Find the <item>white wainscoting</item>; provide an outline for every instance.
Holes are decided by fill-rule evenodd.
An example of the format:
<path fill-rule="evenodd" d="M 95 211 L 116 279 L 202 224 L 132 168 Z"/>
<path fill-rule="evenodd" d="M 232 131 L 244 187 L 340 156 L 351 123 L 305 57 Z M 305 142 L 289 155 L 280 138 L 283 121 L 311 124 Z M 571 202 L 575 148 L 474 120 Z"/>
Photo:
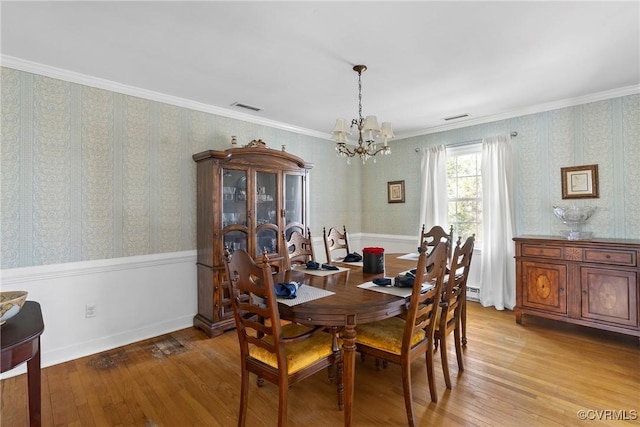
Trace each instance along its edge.
<path fill-rule="evenodd" d="M 197 307 L 196 251 L 185 251 L 150 255 L 2 270 L 1 275 L 2 291 L 23 290 L 30 292 L 26 299 L 39 302 L 42 309 L 45 327 L 41 340 L 42 367 L 49 366 L 100 352 L 192 326 Z M 3 374 L 2 379 L 26 372 L 25 364 Z M 85 308 L 86 304 L 95 304 L 96 317 L 85 318 Z"/>

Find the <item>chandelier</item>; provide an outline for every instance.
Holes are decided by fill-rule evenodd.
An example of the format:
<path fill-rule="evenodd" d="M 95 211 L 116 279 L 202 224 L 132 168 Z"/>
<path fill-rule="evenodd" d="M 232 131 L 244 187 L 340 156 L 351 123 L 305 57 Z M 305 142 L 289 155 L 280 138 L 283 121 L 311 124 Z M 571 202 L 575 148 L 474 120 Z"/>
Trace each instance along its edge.
<path fill-rule="evenodd" d="M 361 75 L 368 68 L 364 65 L 355 65 L 352 69 L 358 73 L 359 113 L 358 119 L 353 119 L 350 126 L 348 128 L 346 119 L 340 118 L 336 120 L 336 124 L 332 132 L 332 140 L 336 142 L 336 151 L 338 156 L 346 158 L 349 165 L 352 157 L 359 156 L 364 165 L 369 158 L 373 158 L 374 164 L 376 160 L 374 156 L 378 154 L 387 155 L 391 153 L 391 149 L 387 144 L 387 140 L 395 136 L 393 133 L 391 123 L 387 122 L 383 122 L 381 128 L 378 124 L 376 116 L 371 115 L 363 119 L 362 110 L 362 90 Z M 358 145 L 353 149 L 347 148 L 348 137 L 351 133 L 351 130 L 355 125 L 358 130 Z M 383 147 L 377 148 L 374 136 L 384 138 Z"/>

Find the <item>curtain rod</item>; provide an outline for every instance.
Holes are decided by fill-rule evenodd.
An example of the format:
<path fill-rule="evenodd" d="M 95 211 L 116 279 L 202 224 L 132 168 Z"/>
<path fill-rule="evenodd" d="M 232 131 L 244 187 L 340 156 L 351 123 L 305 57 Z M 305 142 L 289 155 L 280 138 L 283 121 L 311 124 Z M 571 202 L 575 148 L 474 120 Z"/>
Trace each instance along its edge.
<path fill-rule="evenodd" d="M 474 140 L 466 141 L 461 142 L 453 143 L 446 145 L 447 148 L 454 147 L 458 147 L 482 142 L 482 139 L 478 139 Z M 511 137 L 515 137 L 519 134 L 517 133 L 519 132 L 513 131 L 509 133 Z M 421 148 L 415 148 L 415 152 L 419 152 Z"/>

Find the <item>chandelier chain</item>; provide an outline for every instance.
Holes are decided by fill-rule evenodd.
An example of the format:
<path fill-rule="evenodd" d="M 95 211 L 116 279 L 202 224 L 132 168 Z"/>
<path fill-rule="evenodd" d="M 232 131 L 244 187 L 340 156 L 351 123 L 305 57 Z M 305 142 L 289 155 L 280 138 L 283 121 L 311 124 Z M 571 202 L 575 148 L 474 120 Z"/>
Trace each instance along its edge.
<path fill-rule="evenodd" d="M 362 105 L 362 85 L 361 76 L 362 72 L 358 71 L 358 81 L 359 101 L 359 123 L 357 123 L 358 127 L 360 128 L 363 122 Z"/>

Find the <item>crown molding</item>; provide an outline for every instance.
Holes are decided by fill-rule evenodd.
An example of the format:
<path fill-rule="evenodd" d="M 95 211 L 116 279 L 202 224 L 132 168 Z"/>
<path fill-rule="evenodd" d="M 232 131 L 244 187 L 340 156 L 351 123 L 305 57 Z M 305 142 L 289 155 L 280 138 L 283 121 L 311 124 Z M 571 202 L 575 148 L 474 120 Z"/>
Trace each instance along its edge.
<path fill-rule="evenodd" d="M 18 70 L 123 94 L 221 116 L 279 129 L 326 140 L 330 140 L 330 134 L 267 119 L 186 99 L 122 84 L 112 81 L 34 62 L 11 56 L 0 55 L 0 65 Z M 601 92 L 532 106 L 499 114 L 469 119 L 454 123 L 450 123 L 398 134 L 395 139 L 396 141 L 409 138 L 483 124 L 548 111 L 640 93 L 640 85 L 632 85 L 625 87 Z"/>
<path fill-rule="evenodd" d="M 247 114 L 161 93 L 123 84 L 108 80 L 72 71 L 42 64 L 6 55 L 0 55 L 0 62 L 1 66 L 70 82 L 154 101 L 239 120 L 323 139 L 330 139 L 330 135 L 312 130 Z"/>
<path fill-rule="evenodd" d="M 467 127 L 533 114 L 564 108 L 631 95 L 640 94 L 640 85 L 632 85 L 598 93 L 530 106 L 525 108 L 499 114 L 469 119 L 454 123 L 430 127 L 412 132 L 404 133 L 397 138 L 403 139 Z"/>

